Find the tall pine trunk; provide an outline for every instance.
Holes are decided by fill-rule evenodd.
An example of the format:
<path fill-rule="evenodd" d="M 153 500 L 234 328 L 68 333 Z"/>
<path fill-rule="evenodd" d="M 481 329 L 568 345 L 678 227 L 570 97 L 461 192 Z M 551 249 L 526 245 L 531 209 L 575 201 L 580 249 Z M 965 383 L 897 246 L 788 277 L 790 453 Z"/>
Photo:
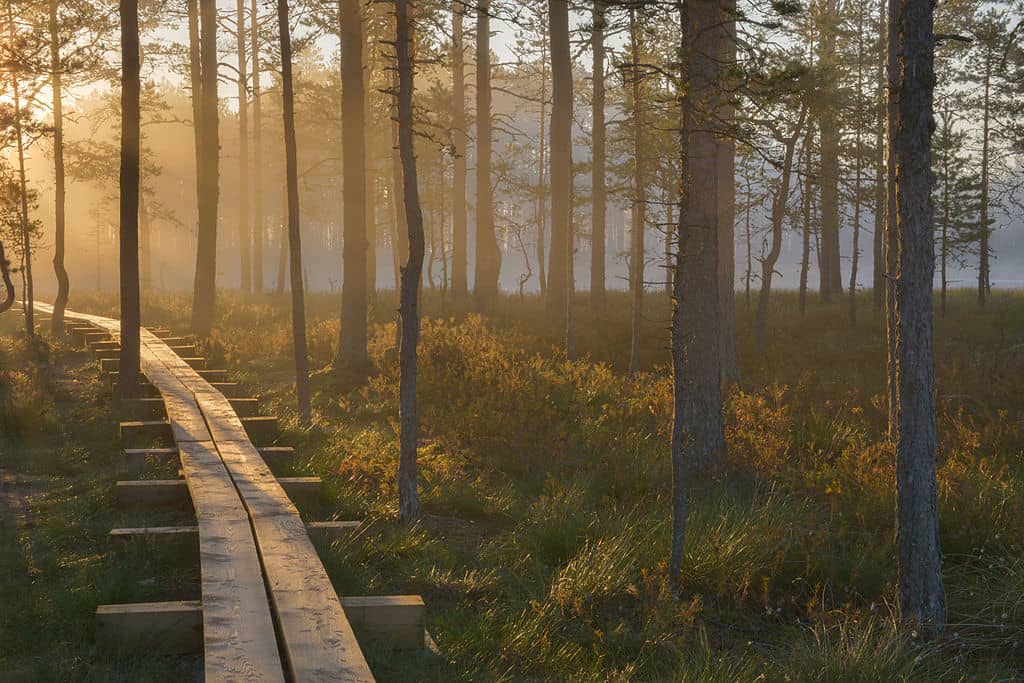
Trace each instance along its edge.
<path fill-rule="evenodd" d="M 993 56 L 988 52 L 985 61 L 985 71 L 983 89 L 981 176 L 980 193 L 980 214 L 978 286 L 977 297 L 978 305 L 983 308 L 986 304 L 990 285 L 989 213 L 990 177 L 990 140 L 991 116 L 990 97 Z"/>
<path fill-rule="evenodd" d="M 570 231 L 572 178 L 572 123 L 573 93 L 567 0 L 548 0 L 550 48 L 552 67 L 552 110 L 549 136 L 551 147 L 551 227 L 547 299 L 548 318 L 555 329 L 565 326 L 569 292 L 568 269 L 571 247 L 568 240 Z"/>
<path fill-rule="evenodd" d="M 541 73 L 539 115 L 539 134 L 537 200 L 537 233 L 536 254 L 538 266 L 539 287 L 542 294 L 546 294 L 548 281 L 547 276 L 546 250 L 547 232 L 547 171 L 549 159 L 547 131 L 546 127 L 548 114 L 547 107 L 549 93 L 547 89 L 548 75 L 548 55 L 547 40 L 548 32 L 546 24 L 541 26 Z"/>
<path fill-rule="evenodd" d="M 886 52 L 884 48 L 887 30 L 886 13 L 886 0 L 881 0 L 879 10 L 879 39 L 883 46 L 876 68 L 877 89 L 875 95 L 876 99 L 875 184 L 873 235 L 873 286 L 872 299 L 875 309 L 884 309 L 886 287 L 884 245 L 886 206 L 886 155 L 885 148 L 886 108 Z"/>
<path fill-rule="evenodd" d="M 812 227 L 813 185 L 813 147 L 815 128 L 813 120 L 808 126 L 808 130 L 803 145 L 805 176 L 803 189 L 802 224 L 802 244 L 799 280 L 798 306 L 801 317 L 806 314 L 807 297 L 810 268 L 810 251 Z M 748 230 L 748 262 L 750 249 L 749 244 L 749 227 Z"/>
<path fill-rule="evenodd" d="M 343 175 L 344 219 L 343 283 L 339 346 L 334 365 L 336 373 L 344 371 L 353 381 L 363 382 L 370 366 L 367 345 L 368 289 L 367 266 L 368 251 L 366 217 L 367 192 L 366 175 L 365 108 L 362 55 L 363 39 L 359 0 L 339 0 L 339 11 L 341 46 Z"/>
<path fill-rule="evenodd" d="M 684 153 L 682 202 L 680 217 L 672 319 L 672 350 L 674 409 L 671 443 L 672 465 L 672 542 L 669 567 L 671 580 L 678 585 L 683 556 L 687 505 L 686 492 L 687 468 L 720 466 L 724 462 L 725 450 L 721 387 L 717 245 L 717 146 L 714 127 L 719 97 L 719 47 L 714 28 L 722 21 L 719 3 L 708 0 L 693 0 L 680 6 L 682 31 L 681 54 L 685 55 L 683 76 L 688 92 L 683 109 L 681 132 Z"/>
<path fill-rule="evenodd" d="M 18 69 L 16 65 L 12 71 L 11 86 L 13 101 L 14 129 L 18 164 L 19 202 L 19 216 L 22 247 L 23 266 L 22 271 L 26 334 L 30 337 L 35 336 L 34 317 L 34 287 L 32 265 L 31 221 L 29 216 L 28 187 L 26 172 L 22 103 Z M 9 2 L 7 10 L 10 45 L 15 44 L 16 36 L 14 17 L 12 6 Z"/>
<path fill-rule="evenodd" d="M 199 166 L 201 167 L 200 184 L 198 237 L 193 299 L 192 331 L 198 335 L 207 337 L 212 329 L 216 307 L 216 261 L 219 188 L 219 130 L 217 92 L 218 80 L 217 24 L 217 9 L 216 0 L 200 0 L 201 37 L 200 44 L 201 79 L 201 109 L 200 126 L 201 138 Z"/>
<path fill-rule="evenodd" d="M 725 383 L 739 382 L 740 375 L 736 333 L 735 254 L 735 141 L 731 130 L 735 116 L 735 107 L 729 96 L 722 96 L 721 119 L 728 131 L 719 139 L 717 167 L 720 324 L 722 376 Z M 734 18 L 736 10 L 736 0 L 727 0 L 722 4 L 725 15 L 723 29 L 720 34 L 722 68 L 729 69 L 736 61 L 736 31 Z"/>
<path fill-rule="evenodd" d="M 64 334 L 64 313 L 69 296 L 69 278 L 65 265 L 66 203 L 66 187 L 63 130 L 64 121 L 63 110 L 63 90 L 62 75 L 63 67 L 60 55 L 60 42 L 57 0 L 49 0 L 49 22 L 54 135 L 53 147 L 55 187 L 55 230 L 53 263 L 57 284 L 57 292 L 54 303 L 51 323 L 53 335 L 58 337 Z"/>
<path fill-rule="evenodd" d="M 590 304 L 595 320 L 603 313 L 606 305 L 606 220 L 607 216 L 606 169 L 605 83 L 605 45 L 606 11 L 605 0 L 594 0 L 592 11 L 593 30 L 591 38 L 593 61 L 592 69 L 593 81 L 592 120 L 592 222 Z"/>
<path fill-rule="evenodd" d="M 635 6 L 629 9 L 629 33 L 631 56 L 631 95 L 633 147 L 633 215 L 631 235 L 630 283 L 631 299 L 631 343 L 628 373 L 631 377 L 640 370 L 645 272 L 646 188 L 643 142 L 643 121 L 641 85 L 639 34 Z"/>
<path fill-rule="evenodd" d="M 297 401 L 300 420 L 307 425 L 311 422 L 311 394 L 309 380 L 305 324 L 303 271 L 302 266 L 300 216 L 298 181 L 291 37 L 289 21 L 288 0 L 278 0 L 277 9 L 280 38 L 281 59 L 284 146 L 286 161 L 286 179 L 290 281 Z"/>
<path fill-rule="evenodd" d="M 895 159 L 896 222 L 899 244 L 899 272 L 896 282 L 897 338 L 896 374 L 899 387 L 896 440 L 898 594 L 901 617 L 930 633 L 942 631 L 946 619 L 945 598 L 942 583 L 937 504 L 936 457 L 935 377 L 932 344 L 932 297 L 934 266 L 931 136 L 933 127 L 934 49 L 933 6 L 930 0 L 894 0 L 897 43 L 889 45 L 898 56 L 890 80 L 890 97 L 895 101 L 894 118 L 891 122 L 891 142 Z"/>
<path fill-rule="evenodd" d="M 239 232 L 240 266 L 240 288 L 244 296 L 252 293 L 252 235 L 249 220 L 249 123 L 247 53 L 245 14 L 245 0 L 237 0 L 236 10 L 237 66 L 239 141 Z"/>
<path fill-rule="evenodd" d="M 463 301 L 468 295 L 468 227 L 467 172 L 468 136 L 465 97 L 465 54 L 464 31 L 465 5 L 457 2 L 452 4 L 452 17 L 453 37 L 452 48 L 453 82 L 453 175 L 452 254 L 451 277 L 453 299 Z"/>
<path fill-rule="evenodd" d="M 400 519 L 408 523 L 421 515 L 417 481 L 417 445 L 418 417 L 416 391 L 417 379 L 417 350 L 419 335 L 418 297 L 425 250 L 423 219 L 420 205 L 413 136 L 413 101 L 414 77 L 411 51 L 413 38 L 409 4 L 408 0 L 396 0 L 396 49 L 397 55 L 399 144 L 404 190 L 405 208 L 408 224 L 409 258 L 401 273 L 400 311 L 402 331 L 399 356 L 400 364 L 400 452 L 398 478 Z"/>
<path fill-rule="evenodd" d="M 132 398 L 138 394 L 140 362 L 139 218 L 141 124 L 140 119 L 140 49 L 138 11 L 138 0 L 120 0 L 122 78 L 121 83 L 121 109 L 122 115 L 119 188 L 120 186 L 120 352 L 118 390 L 121 398 Z"/>
<path fill-rule="evenodd" d="M 251 24 L 250 29 L 253 90 L 252 120 L 254 161 L 253 168 L 254 176 L 253 180 L 252 267 L 253 292 L 262 293 L 264 288 L 264 254 L 265 222 L 263 199 L 263 170 L 261 81 L 258 0 L 252 0 L 250 11 Z"/>
<path fill-rule="evenodd" d="M 490 0 L 480 0 L 477 6 L 476 69 L 477 150 L 476 171 L 476 259 L 474 275 L 474 292 L 476 309 L 483 311 L 490 310 L 497 301 L 501 259 L 501 254 L 495 234 L 493 199 L 493 190 L 491 178 L 492 162 L 492 138 L 490 34 Z"/>

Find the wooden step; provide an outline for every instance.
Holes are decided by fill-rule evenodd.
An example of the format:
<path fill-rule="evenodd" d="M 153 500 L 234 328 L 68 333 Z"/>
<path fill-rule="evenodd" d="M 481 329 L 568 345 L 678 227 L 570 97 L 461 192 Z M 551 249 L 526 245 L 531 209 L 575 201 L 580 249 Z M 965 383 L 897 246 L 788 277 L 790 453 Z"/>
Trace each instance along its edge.
<path fill-rule="evenodd" d="M 255 417 L 241 418 L 242 423 L 249 437 L 256 446 L 263 446 L 271 444 L 279 438 L 279 431 L 277 418 L 272 416 L 259 416 Z"/>
<path fill-rule="evenodd" d="M 100 364 L 101 371 L 105 373 L 112 373 L 119 370 L 120 353 L 112 354 L 106 351 L 103 355 L 97 354 Z M 197 369 L 201 372 L 205 372 L 206 358 L 183 358 L 193 369 Z M 215 372 L 227 372 L 225 371 L 212 371 Z"/>
<path fill-rule="evenodd" d="M 355 596 L 341 597 L 342 607 L 359 640 L 386 644 L 395 649 L 410 650 L 422 650 L 425 645 L 425 604 L 420 595 L 396 595 L 394 596 Z"/>
<path fill-rule="evenodd" d="M 185 479 L 164 479 L 162 480 L 132 480 L 116 482 L 116 498 L 118 503 L 124 507 L 139 508 L 185 505 L 190 499 L 187 483 Z M 277 480 L 288 496 L 294 500 L 319 495 L 322 489 L 322 480 L 318 477 L 282 477 Z"/>
<path fill-rule="evenodd" d="M 120 342 L 116 341 L 103 341 L 91 344 L 90 346 L 95 352 L 111 350 L 120 350 Z"/>
<path fill-rule="evenodd" d="M 141 471 L 152 465 L 166 465 L 177 461 L 180 453 L 176 447 L 163 448 L 155 447 L 153 448 L 129 448 L 122 451 L 124 457 L 125 467 L 128 471 Z M 294 462 L 295 452 L 292 447 L 282 446 L 273 446 L 258 449 L 266 464 L 272 469 L 278 469 L 290 465 Z"/>
<path fill-rule="evenodd" d="M 142 541 L 167 541 L 180 538 L 198 538 L 198 526 L 190 525 L 178 526 L 138 527 L 114 528 L 108 534 L 108 539 L 112 542 L 124 544 Z M 323 521 L 319 522 L 307 522 L 306 527 L 311 536 L 319 536 L 329 538 L 336 538 L 353 532 L 362 526 L 362 521 Z"/>
<path fill-rule="evenodd" d="M 241 418 L 249 418 L 258 416 L 259 408 L 259 404 L 258 399 L 249 397 L 250 398 L 229 398 L 229 403 L 236 413 Z"/>
<path fill-rule="evenodd" d="M 239 384 L 235 382 L 216 382 L 210 381 L 211 386 L 222 393 L 226 397 L 231 398 L 244 396 L 245 389 Z"/>
<path fill-rule="evenodd" d="M 185 655 L 202 653 L 203 647 L 203 612 L 201 600 L 143 603 L 98 606 L 96 612 L 96 641 L 99 648 L 105 651 L 115 650 L 126 653 L 140 653 Z M 353 596 L 341 598 L 341 603 L 347 617 L 360 637 L 368 642 L 378 642 L 400 649 L 422 649 L 424 645 L 424 624 L 425 606 L 420 596 L 400 596 Z"/>
<path fill-rule="evenodd" d="M 103 651 L 172 655 L 185 655 L 203 652 L 203 621 L 201 601 L 174 601 L 176 602 L 142 603 L 98 606 L 96 610 L 96 646 Z"/>
<path fill-rule="evenodd" d="M 222 369 L 201 369 L 197 371 L 200 376 L 208 382 L 213 383 L 220 383 L 227 382 L 227 371 Z"/>
<path fill-rule="evenodd" d="M 120 436 L 122 444 L 129 448 L 142 448 L 159 444 L 168 446 L 173 443 L 173 435 L 171 423 L 160 420 L 146 420 L 144 421 L 124 421 L 120 423 Z"/>

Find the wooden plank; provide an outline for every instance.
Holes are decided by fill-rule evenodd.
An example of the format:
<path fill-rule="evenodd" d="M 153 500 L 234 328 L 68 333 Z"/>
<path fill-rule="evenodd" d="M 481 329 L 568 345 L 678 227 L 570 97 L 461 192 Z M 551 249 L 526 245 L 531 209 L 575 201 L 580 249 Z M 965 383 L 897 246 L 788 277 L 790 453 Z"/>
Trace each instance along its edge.
<path fill-rule="evenodd" d="M 241 418 L 242 425 L 249 439 L 259 446 L 271 444 L 279 438 L 279 428 L 277 418 L 272 416 L 256 416 L 252 417 Z"/>
<path fill-rule="evenodd" d="M 207 362 L 206 358 L 202 357 L 188 357 L 180 356 L 182 360 L 186 362 L 191 368 L 198 370 L 205 370 Z"/>
<path fill-rule="evenodd" d="M 422 650 L 425 645 L 425 604 L 419 595 L 399 595 L 395 596 L 347 596 L 340 599 L 347 617 L 360 640 L 379 641 L 384 642 L 397 649 L 409 649 Z"/>
<path fill-rule="evenodd" d="M 159 420 L 161 418 L 166 416 L 165 405 L 162 398 L 138 398 L 136 399 L 122 399 L 119 403 L 119 411 L 122 417 L 137 421 Z"/>
<path fill-rule="evenodd" d="M 169 464 L 178 461 L 178 449 L 174 447 L 162 448 L 155 447 L 151 448 L 130 448 L 122 450 L 125 466 L 129 471 L 139 471 L 151 466 Z M 293 464 L 295 453 L 293 447 L 275 446 L 273 447 L 259 448 L 258 451 L 261 457 L 271 470 Z"/>
<path fill-rule="evenodd" d="M 257 398 L 230 398 L 229 401 L 231 407 L 240 418 L 257 417 L 259 410 L 259 403 Z"/>
<path fill-rule="evenodd" d="M 120 437 L 123 445 L 130 448 L 141 448 L 158 444 L 163 445 L 173 442 L 173 431 L 170 423 L 165 421 L 151 420 L 143 421 L 124 421 L 120 423 Z"/>
<path fill-rule="evenodd" d="M 138 527 L 113 528 L 108 533 L 108 540 L 113 542 L 126 543 L 143 539 L 159 541 L 165 541 L 178 538 L 197 539 L 199 527 L 194 525 L 176 526 Z M 349 534 L 359 529 L 362 525 L 363 521 L 322 521 L 318 522 L 305 522 L 307 532 L 323 537 L 332 538 Z"/>
<path fill-rule="evenodd" d="M 230 398 L 243 396 L 244 388 L 239 384 L 235 382 L 210 382 L 210 386 L 215 390 L 219 392 L 226 397 Z"/>
<path fill-rule="evenodd" d="M 278 622 L 281 641 L 286 651 L 292 679 L 297 681 L 318 680 L 372 681 L 373 677 L 355 635 L 327 574 L 300 519 L 295 515 L 257 516 L 252 521 L 265 572 L 268 589 Z"/>
<path fill-rule="evenodd" d="M 197 371 L 200 376 L 210 382 L 227 382 L 227 370 L 202 369 Z"/>
<path fill-rule="evenodd" d="M 98 648 L 107 651 L 172 655 L 193 654 L 202 650 L 203 638 L 203 610 L 199 601 L 179 601 L 177 602 L 143 603 L 98 606 L 95 613 L 96 643 Z"/>

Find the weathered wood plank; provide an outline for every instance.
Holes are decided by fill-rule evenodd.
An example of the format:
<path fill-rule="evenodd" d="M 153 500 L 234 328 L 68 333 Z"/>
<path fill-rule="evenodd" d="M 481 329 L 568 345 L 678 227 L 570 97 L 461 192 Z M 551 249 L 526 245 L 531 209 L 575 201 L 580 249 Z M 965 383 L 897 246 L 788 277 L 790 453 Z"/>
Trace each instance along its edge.
<path fill-rule="evenodd" d="M 119 505 L 132 508 L 142 508 L 181 505 L 187 504 L 189 500 L 189 491 L 184 480 L 139 480 L 137 481 L 116 481 L 115 497 Z"/>
<path fill-rule="evenodd" d="M 423 649 L 425 644 L 425 603 L 419 595 L 400 595 L 396 596 L 347 596 L 340 599 L 347 617 L 360 640 L 382 641 L 398 649 Z"/>
<path fill-rule="evenodd" d="M 200 601 L 180 601 L 179 602 L 141 603 L 98 606 L 95 613 L 96 643 L 99 650 L 174 655 L 192 654 L 202 650 L 203 638 L 203 613 Z"/>

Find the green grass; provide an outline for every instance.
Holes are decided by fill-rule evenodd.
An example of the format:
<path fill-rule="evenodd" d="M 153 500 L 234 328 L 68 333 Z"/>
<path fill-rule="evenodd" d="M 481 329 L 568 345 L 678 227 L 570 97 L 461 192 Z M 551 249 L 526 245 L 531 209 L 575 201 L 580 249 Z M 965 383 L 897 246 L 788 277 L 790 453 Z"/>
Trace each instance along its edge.
<path fill-rule="evenodd" d="M 338 591 L 348 594 L 422 593 L 428 605 L 428 627 L 442 650 L 440 659 L 367 650 L 374 669 L 384 680 L 1007 680 L 1024 675 L 1022 552 L 1024 546 L 1024 360 L 1024 295 L 1001 292 L 980 312 L 967 294 L 952 297 L 949 315 L 936 318 L 940 509 L 951 627 L 942 641 L 923 645 L 894 622 L 893 457 L 884 439 L 884 339 L 881 318 L 862 297 L 859 326 L 850 328 L 844 307 L 813 304 L 802 318 L 790 293 L 777 295 L 769 318 L 770 342 L 761 357 L 752 349 L 752 315 L 740 301 L 738 321 L 743 382 L 727 399 L 728 469 L 712 477 L 694 473 L 681 602 L 668 589 L 670 384 L 667 345 L 668 300 L 651 295 L 642 350 L 646 371 L 630 382 L 623 373 L 629 347 L 627 298 L 613 294 L 607 315 L 594 322 L 581 299 L 578 362 L 567 362 L 558 347 L 559 332 L 545 329 L 540 299 L 510 297 L 485 321 L 427 292 L 420 358 L 421 494 L 428 517 L 412 528 L 396 525 L 397 385 L 393 293 L 384 292 L 372 310 L 371 356 L 380 372 L 364 388 L 343 388 L 328 371 L 337 335 L 337 297 L 311 295 L 308 305 L 315 420 L 302 429 L 295 416 L 288 302 L 270 296 L 248 303 L 228 292 L 220 302 L 220 321 L 204 352 L 261 396 L 264 410 L 282 418 L 283 440 L 300 454 L 293 471 L 324 476 L 326 499 L 301 511 L 308 518 L 363 518 L 367 526 L 354 537 L 321 545 L 322 557 Z M 0 383 L 24 432 L 59 454 L 57 440 L 91 444 L 87 461 L 64 455 L 33 467 L 58 482 L 37 516 L 70 517 L 95 531 L 70 534 L 68 556 L 37 580 L 49 584 L 51 606 L 79 632 L 75 673 L 111 666 L 167 666 L 152 677 L 175 675 L 174 663 L 117 664 L 88 650 L 88 631 L 95 602 L 167 596 L 185 584 L 159 555 L 111 558 L 101 537 L 116 519 L 108 500 L 115 449 L 107 400 L 80 353 L 57 347 L 52 356 L 83 382 L 69 392 L 28 372 Z M 188 296 L 167 294 L 148 296 L 143 319 L 188 331 Z M 52 647 L 53 637 L 19 638 L 0 652 L 26 670 Z M 39 606 L 12 580 L 20 609 L 4 613 L 5 634 Z M 115 314 L 111 297 L 78 295 L 73 308 Z M 65 404 L 82 416 L 47 418 L 42 406 Z M 38 546 L 48 539 L 39 528 L 20 533 Z M 130 672 L 101 669 L 112 678 L 132 678 Z M 4 353 L 19 353 L 8 335 Z"/>

